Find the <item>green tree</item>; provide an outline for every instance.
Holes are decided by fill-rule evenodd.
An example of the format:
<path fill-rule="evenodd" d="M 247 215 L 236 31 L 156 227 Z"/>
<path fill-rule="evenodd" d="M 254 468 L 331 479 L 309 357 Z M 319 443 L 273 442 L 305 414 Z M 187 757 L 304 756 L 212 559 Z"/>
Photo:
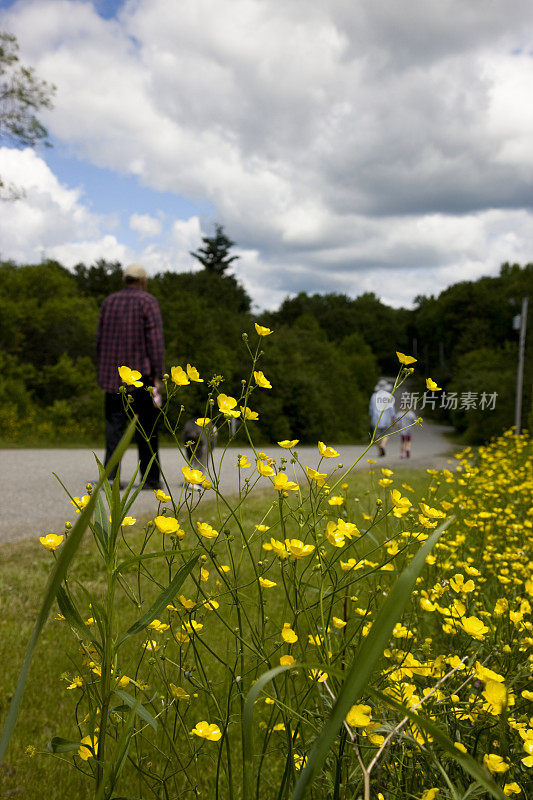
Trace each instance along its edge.
<path fill-rule="evenodd" d="M 19 49 L 16 37 L 4 31 L 0 31 L 0 142 L 13 146 L 34 146 L 40 142 L 47 143 L 47 131 L 35 114 L 40 110 L 52 107 L 52 98 L 56 87 L 37 77 L 33 68 L 21 65 L 18 53 Z M 0 177 L 0 199 L 14 199 L 22 193 L 14 186 L 6 186 Z"/>
<path fill-rule="evenodd" d="M 199 248 L 196 252 L 190 252 L 190 254 L 201 263 L 208 272 L 213 272 L 222 276 L 230 265 L 240 257 L 236 255 L 230 255 L 230 249 L 236 244 L 225 235 L 222 224 L 215 224 L 215 235 L 211 237 L 203 237 L 202 240 L 204 246 Z"/>

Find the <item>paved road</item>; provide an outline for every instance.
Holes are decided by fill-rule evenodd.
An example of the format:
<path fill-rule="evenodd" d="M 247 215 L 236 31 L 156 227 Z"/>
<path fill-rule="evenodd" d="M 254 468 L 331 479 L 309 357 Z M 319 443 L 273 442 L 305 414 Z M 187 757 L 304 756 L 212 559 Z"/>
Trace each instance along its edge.
<path fill-rule="evenodd" d="M 92 451 L 85 449 L 1 449 L 0 454 L 0 475 L 2 490 L 0 502 L 0 542 L 4 542 L 40 536 L 45 532 L 61 532 L 66 519 L 74 520 L 76 516 L 64 491 L 52 473 L 57 473 L 72 495 L 84 495 L 86 482 L 94 479 L 98 475 Z M 356 468 L 368 468 L 366 458 L 374 457 L 380 466 L 406 465 L 411 467 L 432 466 L 440 468 L 446 466 L 453 448 L 443 434 L 450 429 L 425 423 L 421 429 L 413 429 L 413 457 L 408 461 L 399 461 L 399 436 L 389 439 L 386 457 L 378 458 L 375 446 Z M 245 454 L 251 458 L 252 452 L 248 447 L 228 450 L 222 462 L 220 485 L 225 494 L 237 491 L 238 471 L 236 467 L 237 454 Z M 162 467 L 173 493 L 178 491 L 181 469 L 185 462 L 180 453 L 171 448 L 161 449 Z M 341 461 L 347 469 L 366 449 L 359 445 L 333 445 L 339 451 L 340 459 L 323 460 L 321 469 L 332 468 Z M 141 492 L 133 508 L 135 514 L 150 514 L 155 508 L 153 492 Z M 319 457 L 317 447 L 303 447 L 298 450 L 301 462 L 312 467 L 317 467 Z M 124 458 L 122 472 L 124 478 L 132 476 L 136 463 L 136 448 L 130 448 Z M 279 459 L 281 453 L 289 454 L 276 446 L 270 446 L 264 451 Z M 221 449 L 215 452 L 215 462 L 220 466 Z M 102 460 L 104 451 L 97 451 L 96 455 Z"/>

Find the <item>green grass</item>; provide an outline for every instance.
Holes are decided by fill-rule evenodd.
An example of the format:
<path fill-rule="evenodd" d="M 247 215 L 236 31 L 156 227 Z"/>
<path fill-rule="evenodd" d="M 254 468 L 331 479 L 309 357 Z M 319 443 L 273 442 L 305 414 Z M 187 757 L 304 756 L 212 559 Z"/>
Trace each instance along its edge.
<path fill-rule="evenodd" d="M 53 619 L 55 611 L 45 627 L 36 649 L 19 718 L 9 749 L 6 763 L 0 773 L 0 797 L 21 796 L 28 800 L 41 800 L 44 791 L 48 800 L 58 800 L 70 796 L 88 796 L 89 786 L 86 778 L 73 769 L 68 755 L 65 764 L 57 763 L 56 759 L 45 755 L 27 756 L 25 750 L 30 745 L 43 752 L 52 736 L 78 739 L 74 724 L 75 693 L 66 690 L 67 682 L 60 677 L 66 672 L 70 677 L 76 672 L 68 657 L 76 646 L 68 625 Z M 50 569 L 53 556 L 36 541 L 25 540 L 0 546 L 0 657 L 3 668 L 3 679 L 0 705 L 2 719 L 5 718 Z M 72 573 L 88 588 L 98 594 L 103 585 L 101 561 L 89 533 L 75 557 Z M 358 472 L 348 478 L 350 499 L 357 497 L 362 509 L 371 515 L 376 507 L 376 498 L 388 491 L 376 485 L 381 474 L 377 464 L 375 471 Z M 260 521 L 272 502 L 272 491 L 258 493 L 247 501 L 244 512 L 244 526 L 253 529 L 253 525 Z M 404 469 L 395 470 L 395 477 L 413 488 L 416 496 L 421 497 L 429 479 L 425 470 Z M 202 520 L 214 519 L 216 510 L 212 501 L 202 504 Z M 128 538 L 141 539 L 143 520 L 139 519 L 136 528 L 126 528 Z M 223 635 L 222 625 L 209 625 L 209 635 L 213 641 Z M 135 612 L 129 605 L 123 624 L 133 623 Z M 273 609 L 281 599 L 275 592 L 266 603 Z M 202 719 L 200 698 L 197 719 Z M 359 595 L 365 595 L 362 586 Z"/>

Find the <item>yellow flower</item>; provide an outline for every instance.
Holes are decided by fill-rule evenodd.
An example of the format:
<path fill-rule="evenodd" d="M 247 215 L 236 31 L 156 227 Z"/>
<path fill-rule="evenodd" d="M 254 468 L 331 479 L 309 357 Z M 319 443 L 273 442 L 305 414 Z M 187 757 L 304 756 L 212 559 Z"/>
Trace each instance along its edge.
<path fill-rule="evenodd" d="M 238 466 L 240 469 L 244 469 L 248 468 L 252 465 L 251 464 L 249 460 L 246 455 L 241 455 L 238 460 Z"/>
<path fill-rule="evenodd" d="M 240 411 L 236 411 L 234 410 L 237 403 L 236 399 L 223 393 L 220 393 L 217 398 L 217 402 L 220 412 L 226 416 L 230 416 L 236 418 L 240 417 Z"/>
<path fill-rule="evenodd" d="M 181 366 L 172 366 L 171 369 L 171 378 L 174 383 L 179 386 L 184 386 L 190 384 L 190 380 L 186 373 Z"/>
<path fill-rule="evenodd" d="M 294 447 L 299 443 L 298 439 L 294 440 L 284 440 L 277 442 L 279 446 L 285 449 L 290 449 Z"/>
<path fill-rule="evenodd" d="M 288 558 L 289 554 L 285 546 L 281 541 L 271 538 L 270 543 L 272 551 L 282 560 Z"/>
<path fill-rule="evenodd" d="M 458 593 L 468 593 L 474 590 L 475 586 L 474 582 L 472 580 L 464 581 L 464 576 L 459 573 L 450 579 L 450 585 L 453 590 Z"/>
<path fill-rule="evenodd" d="M 299 771 L 304 768 L 307 762 L 307 757 L 301 755 L 297 753 L 294 753 L 293 756 L 295 769 Z"/>
<path fill-rule="evenodd" d="M 365 727 L 371 723 L 371 708 L 369 705 L 361 704 L 355 704 L 350 710 L 345 718 L 348 725 L 352 727 Z"/>
<path fill-rule="evenodd" d="M 261 336 L 267 336 L 273 333 L 273 332 L 270 328 L 263 326 L 259 325 L 258 323 L 254 323 L 255 328 L 258 335 Z"/>
<path fill-rule="evenodd" d="M 207 582 L 207 581 L 209 577 L 209 571 L 201 566 L 200 571 L 200 581 L 203 582 Z"/>
<path fill-rule="evenodd" d="M 211 418 L 197 418 L 195 421 L 198 426 L 201 427 L 205 427 L 211 423 Z"/>
<path fill-rule="evenodd" d="M 212 526 L 207 523 L 203 522 L 197 522 L 197 526 L 199 534 L 205 538 L 210 539 L 214 539 L 219 535 L 217 530 L 215 530 Z"/>
<path fill-rule="evenodd" d="M 287 550 L 293 557 L 297 558 L 302 558 L 311 554 L 315 549 L 315 545 L 306 545 L 301 541 L 297 539 L 285 539 L 285 546 Z"/>
<path fill-rule="evenodd" d="M 132 385 L 136 387 L 142 387 L 143 385 L 142 381 L 138 380 L 141 378 L 141 373 L 136 370 L 132 370 L 126 366 L 120 366 L 118 369 L 119 375 L 122 381 L 127 385 Z"/>
<path fill-rule="evenodd" d="M 216 724 L 210 724 L 206 721 L 201 721 L 196 724 L 195 728 L 192 729 L 191 733 L 202 738 L 212 741 L 220 741 L 222 734 L 219 728 Z"/>
<path fill-rule="evenodd" d="M 183 595 L 180 595 L 179 600 L 183 607 L 190 611 L 191 610 L 195 607 L 196 603 L 192 600 L 187 598 Z"/>
<path fill-rule="evenodd" d="M 277 583 L 268 579 L 261 577 L 259 577 L 259 583 L 261 587 L 265 589 L 277 587 Z"/>
<path fill-rule="evenodd" d="M 297 491 L 299 488 L 298 484 L 294 482 L 288 480 L 288 476 L 284 472 L 280 472 L 274 476 L 273 480 L 274 488 L 279 491 Z"/>
<path fill-rule="evenodd" d="M 137 519 L 130 516 L 125 516 L 122 521 L 121 524 L 122 527 L 127 526 L 132 526 L 136 524 Z"/>
<path fill-rule="evenodd" d="M 460 621 L 460 625 L 467 634 L 480 641 L 484 638 L 484 636 L 490 629 L 479 619 L 474 616 L 465 617 Z"/>
<path fill-rule="evenodd" d="M 167 495 L 163 490 L 159 489 L 153 491 L 157 500 L 161 503 L 169 502 L 171 500 L 171 496 Z"/>
<path fill-rule="evenodd" d="M 317 669 L 311 669 L 309 673 L 309 677 L 313 680 L 315 680 L 320 683 L 321 682 L 325 682 L 328 678 L 328 673 Z"/>
<path fill-rule="evenodd" d="M 275 470 L 269 465 L 265 463 L 259 459 L 257 459 L 256 464 L 257 470 L 259 474 L 265 477 L 270 477 L 275 474 Z"/>
<path fill-rule="evenodd" d="M 53 551 L 58 548 L 61 544 L 64 538 L 63 534 L 59 535 L 57 534 L 50 533 L 38 538 L 40 542 L 47 550 Z"/>
<path fill-rule="evenodd" d="M 438 386 L 436 382 L 434 382 L 431 378 L 427 378 L 426 381 L 426 386 L 428 390 L 433 391 L 440 391 L 441 387 Z"/>
<path fill-rule="evenodd" d="M 261 388 L 268 389 L 272 388 L 271 384 L 262 371 L 254 371 L 254 378 L 257 386 Z"/>
<path fill-rule="evenodd" d="M 417 359 L 416 359 L 411 356 L 406 355 L 400 352 L 396 351 L 396 354 L 400 363 L 407 366 L 411 364 L 416 363 Z"/>
<path fill-rule="evenodd" d="M 154 518 L 154 523 L 159 531 L 164 534 L 174 534 L 181 538 L 186 534 L 180 527 L 179 523 L 176 518 L 165 516 L 158 516 Z"/>
<path fill-rule="evenodd" d="M 148 627 L 160 633 L 164 632 L 169 629 L 170 625 L 162 622 L 158 619 L 154 619 L 151 623 L 149 623 Z"/>
<path fill-rule="evenodd" d="M 485 754 L 483 758 L 483 762 L 487 767 L 490 772 L 494 774 L 504 773 L 508 770 L 510 765 L 506 763 L 500 754 Z"/>
<path fill-rule="evenodd" d="M 186 481 L 194 485 L 199 485 L 203 483 L 206 479 L 204 475 L 200 470 L 196 470 L 191 468 L 187 466 L 183 466 L 182 471 L 183 475 Z"/>
<path fill-rule="evenodd" d="M 504 684 L 490 679 L 486 684 L 483 694 L 487 702 L 488 706 L 486 710 L 495 715 L 499 715 L 506 707 L 508 703 L 508 697 L 506 688 Z"/>
<path fill-rule="evenodd" d="M 328 500 L 328 504 L 332 506 L 339 506 L 343 504 L 344 502 L 344 498 L 340 496 L 331 496 Z"/>
<path fill-rule="evenodd" d="M 345 543 L 345 533 L 339 529 L 338 525 L 333 521 L 328 521 L 326 528 L 326 537 L 330 544 L 331 544 L 335 547 L 343 547 Z"/>
<path fill-rule="evenodd" d="M 78 755 L 84 762 L 91 758 L 98 754 L 98 740 L 96 736 L 87 735 L 80 742 L 80 746 L 78 751 Z"/>
<path fill-rule="evenodd" d="M 291 644 L 298 641 L 298 636 L 295 631 L 291 628 L 290 623 L 285 623 L 281 632 L 281 635 L 284 641 Z"/>
<path fill-rule="evenodd" d="M 182 700 L 189 699 L 190 695 L 183 688 L 172 683 L 170 683 L 170 689 L 173 696 L 178 700 Z"/>
<path fill-rule="evenodd" d="M 295 664 L 296 662 L 293 656 L 291 655 L 284 655 L 280 657 L 280 665 L 285 666 L 289 666 Z"/>
<path fill-rule="evenodd" d="M 199 623 L 194 620 L 189 621 L 191 622 L 186 622 L 182 624 L 182 628 L 190 635 L 200 631 L 204 627 L 202 623 Z"/>
<path fill-rule="evenodd" d="M 83 679 L 79 676 L 75 676 L 73 679 L 72 683 L 68 686 L 67 685 L 67 690 L 72 690 L 76 688 L 80 688 L 83 684 Z"/>
<path fill-rule="evenodd" d="M 189 364 L 187 364 L 186 369 L 187 375 L 190 380 L 196 382 L 204 382 L 204 379 L 199 378 L 199 373 L 197 369 Z"/>
<path fill-rule="evenodd" d="M 305 466 L 305 469 L 309 478 L 313 481 L 320 487 L 324 486 L 327 477 L 327 473 L 320 473 L 311 467 Z"/>
<path fill-rule="evenodd" d="M 269 530 L 270 528 L 271 527 L 264 524 L 258 524 L 254 526 L 257 531 L 261 533 L 263 533 Z"/>
<path fill-rule="evenodd" d="M 90 500 L 90 496 L 87 494 L 81 497 L 75 496 L 70 502 L 75 508 L 77 514 L 86 507 Z"/>
<path fill-rule="evenodd" d="M 332 619 L 333 624 L 336 629 L 340 629 L 344 628 L 347 624 L 348 623 L 344 620 L 340 618 L 333 616 Z"/>
<path fill-rule="evenodd" d="M 259 417 L 258 412 L 253 411 L 247 407 L 240 406 L 240 411 L 241 409 L 242 416 L 245 420 L 252 421 L 258 421 Z"/>
<path fill-rule="evenodd" d="M 219 608 L 219 603 L 215 600 L 207 600 L 203 602 L 203 607 L 211 611 L 215 610 Z"/>
<path fill-rule="evenodd" d="M 325 458 L 334 458 L 339 456 L 339 453 L 334 448 L 330 446 L 326 446 L 324 443 L 319 441 L 318 444 L 318 449 L 321 456 Z"/>
<path fill-rule="evenodd" d="M 399 490 L 395 489 L 390 492 L 392 501 L 394 508 L 394 514 L 400 516 L 408 512 L 412 504 L 409 498 L 402 496 Z"/>
<path fill-rule="evenodd" d="M 516 782 L 512 782 L 504 785 L 503 791 L 506 796 L 510 796 L 513 794 L 520 794 L 522 790 Z"/>
<path fill-rule="evenodd" d="M 420 800 L 435 800 L 435 798 L 437 794 L 440 790 L 439 788 L 429 788 L 431 789 L 426 790 L 421 797 Z"/>

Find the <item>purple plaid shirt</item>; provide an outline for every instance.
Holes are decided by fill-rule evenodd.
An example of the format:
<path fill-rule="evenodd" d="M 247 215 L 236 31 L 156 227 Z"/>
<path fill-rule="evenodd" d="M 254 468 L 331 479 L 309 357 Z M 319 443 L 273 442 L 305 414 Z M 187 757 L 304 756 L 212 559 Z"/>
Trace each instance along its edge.
<path fill-rule="evenodd" d="M 155 297 L 143 290 L 136 288 L 125 288 L 105 298 L 102 305 L 97 332 L 96 347 L 99 386 L 107 392 L 117 392 L 122 382 L 117 368 L 124 365 L 141 372 L 144 377 L 161 378 L 164 371 L 164 346 L 162 320 L 159 305 Z"/>

